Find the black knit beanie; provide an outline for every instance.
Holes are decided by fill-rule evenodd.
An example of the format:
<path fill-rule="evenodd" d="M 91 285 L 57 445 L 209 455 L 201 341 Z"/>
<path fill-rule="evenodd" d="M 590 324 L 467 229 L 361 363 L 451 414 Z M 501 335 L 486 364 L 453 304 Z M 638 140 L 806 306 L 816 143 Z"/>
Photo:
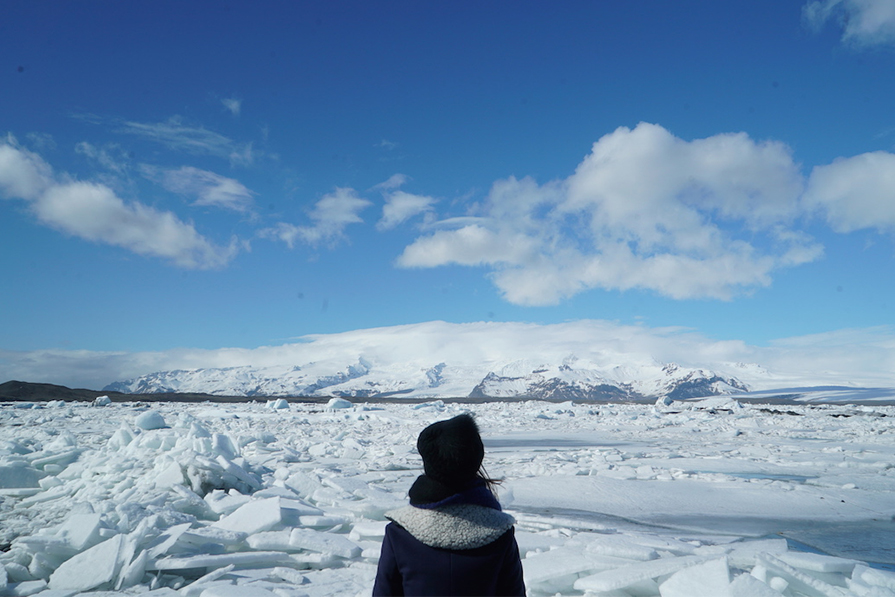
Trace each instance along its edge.
<path fill-rule="evenodd" d="M 483 460 L 484 448 L 477 425 L 471 415 L 463 414 L 451 419 L 437 422 L 425 428 L 418 437 L 417 448 L 423 460 L 425 475 L 445 485 L 462 489 L 474 480 Z"/>

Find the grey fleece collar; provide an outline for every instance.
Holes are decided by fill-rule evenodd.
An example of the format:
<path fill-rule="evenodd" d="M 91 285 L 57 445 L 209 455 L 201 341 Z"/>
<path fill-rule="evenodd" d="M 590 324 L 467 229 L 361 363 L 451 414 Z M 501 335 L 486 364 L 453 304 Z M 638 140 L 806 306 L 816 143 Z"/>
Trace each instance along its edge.
<path fill-rule="evenodd" d="M 421 542 L 431 547 L 447 549 L 471 549 L 484 546 L 496 540 L 515 524 L 515 518 L 505 513 L 494 509 L 472 504 L 455 504 L 436 509 L 424 509 L 407 506 L 386 513 L 385 517 L 400 525 Z"/>

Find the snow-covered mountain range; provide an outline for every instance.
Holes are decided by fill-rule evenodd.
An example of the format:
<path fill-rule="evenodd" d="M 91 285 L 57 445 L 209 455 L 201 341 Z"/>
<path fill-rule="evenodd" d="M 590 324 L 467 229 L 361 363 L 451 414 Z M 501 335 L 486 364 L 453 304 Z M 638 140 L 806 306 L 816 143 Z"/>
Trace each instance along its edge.
<path fill-rule="evenodd" d="M 673 364 L 641 368 L 642 377 L 625 379 L 607 377 L 606 373 L 595 369 L 567 364 L 534 364 L 524 361 L 511 362 L 494 371 L 479 367 L 461 366 L 453 367 L 443 362 L 430 366 L 376 367 L 362 358 L 338 371 L 320 373 L 312 362 L 307 368 L 301 366 L 256 368 L 249 366 L 224 368 L 163 371 L 108 385 L 104 390 L 135 394 L 178 392 L 239 396 L 336 396 L 365 398 L 390 396 L 423 397 L 522 398 L 565 399 L 633 400 L 666 396 L 677 399 L 747 391 L 748 387 L 738 379 L 702 369 L 683 368 Z"/>
<path fill-rule="evenodd" d="M 592 328 L 563 336 L 563 326 L 550 326 L 550 337 L 545 337 L 545 327 L 522 324 L 454 324 L 431 322 L 418 324 L 303 338 L 303 342 L 278 348 L 267 362 L 161 371 L 110 384 L 104 390 L 138 394 L 181 392 L 239 396 L 335 396 L 365 398 L 391 396 L 442 398 L 446 397 L 629 400 L 655 399 L 659 397 L 684 398 L 740 392 L 750 389 L 749 379 L 766 375 L 758 365 L 718 363 L 705 367 L 667 363 L 637 345 L 636 338 L 600 338 L 599 322 L 590 324 Z"/>

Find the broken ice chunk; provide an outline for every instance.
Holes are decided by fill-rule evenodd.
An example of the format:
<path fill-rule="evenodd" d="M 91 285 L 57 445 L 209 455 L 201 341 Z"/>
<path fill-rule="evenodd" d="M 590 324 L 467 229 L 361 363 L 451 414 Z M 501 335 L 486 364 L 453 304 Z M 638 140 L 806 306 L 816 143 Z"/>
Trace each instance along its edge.
<path fill-rule="evenodd" d="M 306 552 L 292 554 L 292 565 L 302 569 L 324 569 L 334 567 L 340 565 L 340 559 L 330 553 Z"/>
<path fill-rule="evenodd" d="M 628 566 L 599 572 L 593 575 L 578 579 L 573 585 L 576 590 L 597 592 L 623 589 L 644 580 L 653 579 L 676 572 L 684 568 L 705 562 L 707 559 L 696 556 L 681 556 L 677 557 L 664 558 L 643 562 L 638 562 Z"/>
<path fill-rule="evenodd" d="M 299 517 L 300 524 L 304 527 L 323 529 L 338 527 L 348 522 L 347 518 L 336 516 L 304 515 Z"/>
<path fill-rule="evenodd" d="M 871 568 L 863 564 L 855 568 L 852 574 L 852 578 L 871 586 L 884 588 L 895 591 L 895 572 L 879 569 Z"/>
<path fill-rule="evenodd" d="M 127 426 L 123 426 L 114 432 L 107 442 L 107 446 L 112 449 L 120 449 L 130 444 L 134 439 L 134 434 Z"/>
<path fill-rule="evenodd" d="M 39 481 L 42 474 L 34 468 L 26 466 L 0 466 L 0 488 L 4 489 L 23 488 L 40 488 Z"/>
<path fill-rule="evenodd" d="M 66 465 L 77 460 L 81 453 L 81 449 L 74 447 L 69 447 L 56 452 L 52 452 L 47 455 L 35 458 L 31 462 L 35 468 L 46 468 L 53 465 Z"/>
<path fill-rule="evenodd" d="M 726 558 L 720 558 L 703 563 L 686 567 L 676 572 L 660 585 L 660 592 L 662 597 L 730 597 L 729 587 L 730 583 L 728 563 Z"/>
<path fill-rule="evenodd" d="M 139 583 L 144 576 L 149 559 L 149 554 L 147 550 L 142 550 L 138 556 L 128 565 L 125 559 L 125 564 L 120 573 L 116 586 L 116 590 L 131 587 Z"/>
<path fill-rule="evenodd" d="M 292 546 L 290 542 L 291 530 L 282 530 L 280 531 L 270 531 L 257 533 L 249 536 L 246 541 L 251 548 L 257 550 L 292 551 L 298 549 Z"/>
<path fill-rule="evenodd" d="M 779 559 L 796 568 L 806 571 L 811 571 L 827 573 L 840 573 L 850 576 L 858 562 L 854 560 L 825 555 L 806 552 L 789 551 L 778 555 Z"/>
<path fill-rule="evenodd" d="M 8 585 L 4 594 L 13 597 L 26 597 L 40 593 L 45 594 L 45 590 L 47 587 L 47 582 L 41 579 L 39 580 L 25 581 L 11 585 Z M 69 595 L 74 593 L 69 591 Z"/>
<path fill-rule="evenodd" d="M 145 430 L 152 430 L 165 428 L 167 425 L 162 415 L 156 411 L 150 410 L 142 413 L 136 417 L 134 424 L 138 427 Z"/>
<path fill-rule="evenodd" d="M 287 515 L 292 518 L 306 516 L 313 516 L 322 515 L 323 511 L 299 499 L 295 499 L 281 498 L 280 502 L 281 508 L 289 511 L 283 515 Z"/>
<path fill-rule="evenodd" d="M 605 555 L 633 560 L 645 561 L 655 559 L 659 557 L 657 552 L 652 548 L 641 545 L 622 536 L 605 535 L 588 542 L 585 548 L 585 552 L 600 555 Z"/>
<path fill-rule="evenodd" d="M 561 547 L 541 553 L 531 554 L 523 560 L 523 568 L 526 585 L 533 586 L 544 583 L 550 591 L 570 589 L 580 573 L 593 571 L 593 560 L 581 554 L 581 550 L 568 547 Z"/>
<path fill-rule="evenodd" d="M 788 547 L 785 539 L 765 539 L 759 540 L 739 542 L 726 545 L 703 546 L 696 549 L 696 555 L 708 556 L 713 554 L 718 555 L 727 554 L 729 567 L 747 570 L 755 566 L 756 556 L 760 553 L 769 553 L 773 555 L 787 553 Z"/>
<path fill-rule="evenodd" d="M 50 576 L 49 585 L 50 589 L 61 589 L 81 591 L 87 591 L 111 582 L 117 575 L 120 567 L 119 556 L 124 536 L 119 534 L 78 554 L 65 562 Z"/>
<path fill-rule="evenodd" d="M 362 552 L 361 548 L 345 536 L 305 529 L 297 528 L 292 530 L 289 543 L 294 547 L 321 553 L 330 553 L 341 558 L 353 558 L 359 556 Z"/>
<path fill-rule="evenodd" d="M 100 528 L 101 518 L 101 514 L 73 514 L 61 525 L 57 531 L 56 535 L 67 543 L 72 548 L 78 553 L 96 544 L 100 541 L 100 536 L 99 532 Z"/>
<path fill-rule="evenodd" d="M 25 566 L 16 562 L 6 562 L 4 566 L 7 574 L 7 579 L 9 583 L 15 583 L 34 580 L 29 571 Z"/>
<path fill-rule="evenodd" d="M 199 597 L 279 597 L 277 593 L 261 587 L 257 587 L 250 585 L 222 585 L 211 586 L 203 590 Z"/>
<path fill-rule="evenodd" d="M 39 552 L 32 554 L 31 562 L 28 567 L 29 573 L 36 579 L 41 579 L 46 580 L 60 563 L 58 559 L 54 557 L 49 557 Z"/>
<path fill-rule="evenodd" d="M 793 567 L 777 557 L 765 553 L 757 556 L 757 561 L 771 573 L 785 580 L 793 589 L 811 597 L 841 597 L 845 595 L 844 591 L 838 588 Z"/>
<path fill-rule="evenodd" d="M 174 485 L 181 485 L 185 482 L 182 468 L 178 462 L 171 460 L 166 464 L 161 464 L 156 467 L 157 472 L 155 479 L 155 487 L 162 488 L 171 487 Z"/>
<path fill-rule="evenodd" d="M 211 509 L 213 511 L 218 514 L 228 514 L 252 500 L 250 496 L 243 495 L 233 488 L 228 492 L 217 489 L 205 495 L 204 499 Z"/>
<path fill-rule="evenodd" d="M 257 498 L 277 497 L 281 497 L 289 499 L 295 499 L 301 497 L 296 492 L 286 487 L 278 486 L 269 486 L 254 493 L 253 496 Z M 288 471 L 284 474 L 288 475 Z"/>
<path fill-rule="evenodd" d="M 191 545 L 199 547 L 207 546 L 208 544 L 233 548 L 240 545 L 246 538 L 247 533 L 224 529 L 211 526 L 206 526 L 187 530 L 181 537 L 178 543 L 180 545 Z"/>
<path fill-rule="evenodd" d="M 282 515 L 279 497 L 249 501 L 231 514 L 211 525 L 223 529 L 252 534 L 271 529 L 282 522 Z"/>
<path fill-rule="evenodd" d="M 293 584 L 298 585 L 305 584 L 307 580 L 302 573 L 292 568 L 282 567 L 275 567 L 270 571 L 270 576 L 274 578 L 278 578 Z"/>
<path fill-rule="evenodd" d="M 377 521 L 373 522 L 358 523 L 353 525 L 349 537 L 352 541 L 360 541 L 366 539 L 380 541 L 383 539 L 388 521 Z"/>
<path fill-rule="evenodd" d="M 256 552 L 238 552 L 212 555 L 204 554 L 185 556 L 170 556 L 156 561 L 147 565 L 147 570 L 158 570 L 162 571 L 187 570 L 200 568 L 215 569 L 232 564 L 237 566 L 251 567 L 256 564 L 263 567 L 280 564 L 287 564 L 292 561 L 287 553 L 272 551 L 258 551 Z"/>
<path fill-rule="evenodd" d="M 748 574 L 740 574 L 730 585 L 729 591 L 730 597 L 780 597 L 781 593 L 772 588 L 763 582 Z"/>
<path fill-rule="evenodd" d="M 218 455 L 216 461 L 219 466 L 227 473 L 246 484 L 253 489 L 257 490 L 262 488 L 262 485 L 258 479 L 248 473 L 241 467 L 227 459 L 222 455 Z M 215 437 L 219 437 L 216 433 Z"/>
<path fill-rule="evenodd" d="M 155 558 L 165 554 L 190 527 L 192 523 L 184 523 L 168 528 L 157 540 L 156 544 L 150 547 L 148 554 L 150 558 Z"/>
<path fill-rule="evenodd" d="M 353 404 L 349 401 L 343 398 L 331 398 L 328 402 L 326 406 L 326 410 L 347 409 L 352 408 Z"/>
<path fill-rule="evenodd" d="M 232 460 L 238 456 L 238 451 L 234 443 L 230 437 L 224 434 L 214 433 L 212 436 L 212 450 L 219 455 L 222 456 L 228 460 Z"/>
<path fill-rule="evenodd" d="M 64 539 L 54 536 L 38 535 L 16 537 L 13 542 L 13 547 L 17 549 L 23 549 L 28 552 L 35 554 L 43 554 L 58 557 L 62 556 L 62 561 L 74 555 L 79 551 L 72 548 Z M 33 580 L 33 576 L 28 577 L 20 580 Z"/>
<path fill-rule="evenodd" d="M 293 474 L 284 480 L 286 487 L 291 489 L 298 493 L 299 496 L 307 498 L 315 493 L 322 485 L 318 478 L 307 473 L 302 472 L 298 472 Z"/>
<path fill-rule="evenodd" d="M 369 491 L 369 483 L 361 478 L 350 476 L 333 476 L 322 479 L 322 483 L 326 486 L 339 490 L 352 495 L 362 496 Z"/>

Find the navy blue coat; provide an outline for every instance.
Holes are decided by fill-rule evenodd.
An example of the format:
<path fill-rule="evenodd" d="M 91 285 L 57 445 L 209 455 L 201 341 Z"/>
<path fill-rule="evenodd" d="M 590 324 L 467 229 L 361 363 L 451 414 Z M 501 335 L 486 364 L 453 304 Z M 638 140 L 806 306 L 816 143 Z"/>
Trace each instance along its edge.
<path fill-rule="evenodd" d="M 469 549 L 455 549 L 431 546 L 422 542 L 395 521 L 387 525 L 373 592 L 373 597 L 396 596 L 418 597 L 425 596 L 524 596 L 525 592 L 520 555 L 512 527 L 490 543 Z"/>

